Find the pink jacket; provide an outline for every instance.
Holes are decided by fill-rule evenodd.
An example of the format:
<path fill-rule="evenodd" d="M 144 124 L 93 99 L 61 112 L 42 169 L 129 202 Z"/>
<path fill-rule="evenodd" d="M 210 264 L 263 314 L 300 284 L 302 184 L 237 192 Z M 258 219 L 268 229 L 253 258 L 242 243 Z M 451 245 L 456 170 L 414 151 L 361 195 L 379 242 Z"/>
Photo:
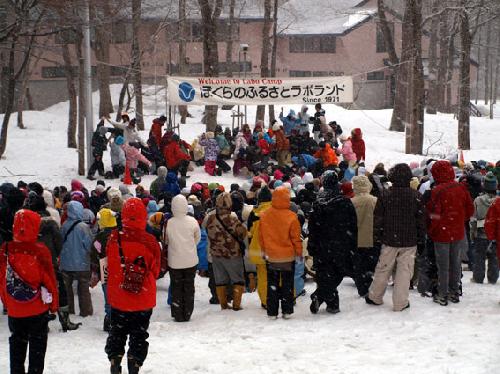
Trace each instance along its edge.
<path fill-rule="evenodd" d="M 124 144 L 122 147 L 125 153 L 126 159 L 126 163 L 130 170 L 131 169 L 135 169 L 138 167 L 138 163 L 139 161 L 144 163 L 145 164 L 149 167 L 151 166 L 151 162 L 143 155 L 141 153 L 136 147 L 128 145 L 129 144 Z"/>
<path fill-rule="evenodd" d="M 351 161 L 356 161 L 357 159 L 356 154 L 353 152 L 351 140 L 346 140 L 343 145 L 342 149 L 341 150 L 341 154 L 343 155 L 344 161 L 348 162 Z"/>

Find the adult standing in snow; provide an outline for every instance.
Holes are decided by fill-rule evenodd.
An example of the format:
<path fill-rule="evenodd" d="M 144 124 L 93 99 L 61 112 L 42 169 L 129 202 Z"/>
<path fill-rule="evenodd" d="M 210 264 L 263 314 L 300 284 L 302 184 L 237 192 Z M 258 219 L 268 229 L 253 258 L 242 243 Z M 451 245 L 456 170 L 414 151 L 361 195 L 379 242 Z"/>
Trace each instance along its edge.
<path fill-rule="evenodd" d="M 138 132 L 136 128 L 136 120 L 134 119 L 131 120 L 128 114 L 124 112 L 121 116 L 123 122 L 115 122 L 109 118 L 105 118 L 106 121 L 116 128 L 123 131 L 123 135 L 125 143 L 126 144 L 134 143 L 138 143 L 147 148 L 147 144 L 141 137 Z"/>
<path fill-rule="evenodd" d="M 438 270 L 438 293 L 433 300 L 443 306 L 448 305 L 448 300 L 454 303 L 458 303 L 460 294 L 461 264 L 461 253 L 466 251 L 467 245 L 467 240 L 465 236 L 465 223 L 474 213 L 474 206 L 470 195 L 465 186 L 455 181 L 455 173 L 449 161 L 439 160 L 432 167 L 432 174 L 437 186 L 432 190 L 430 200 L 427 204 L 427 209 L 429 217 L 428 233 L 434 244 L 435 253 Z"/>
<path fill-rule="evenodd" d="M 412 176 L 411 170 L 407 164 L 397 164 L 390 170 L 389 179 L 393 186 L 378 198 L 374 214 L 374 227 L 375 243 L 383 246 L 375 272 L 374 278 L 369 290 L 369 294 L 365 299 L 368 304 L 381 306 L 388 282 L 396 267 L 396 272 L 394 280 L 393 301 L 393 311 L 403 311 L 411 306 L 408 299 L 410 282 L 413 274 L 417 244 L 424 244 L 425 226 L 425 220 L 424 207 L 419 193 L 409 187 Z"/>
<path fill-rule="evenodd" d="M 15 374 L 25 373 L 24 364 L 28 347 L 29 347 L 29 373 L 43 373 L 48 333 L 48 311 L 57 312 L 58 304 L 58 293 L 56 280 L 49 250 L 43 243 L 37 242 L 41 218 L 38 214 L 29 210 L 20 210 L 15 214 L 13 226 L 13 241 L 5 242 L 2 246 L 0 252 L 0 297 L 8 312 L 8 323 L 11 334 L 9 339 L 10 355 L 10 373 Z"/>
<path fill-rule="evenodd" d="M 279 187 L 273 193 L 271 207 L 261 214 L 260 221 L 260 231 L 259 236 L 260 244 L 267 262 L 267 315 L 272 319 L 276 319 L 278 315 L 280 301 L 281 299 L 281 307 L 284 319 L 288 319 L 293 313 L 294 293 L 294 279 L 295 257 L 302 257 L 302 245 L 300 224 L 296 214 L 290 210 L 290 193 L 286 187 Z"/>
<path fill-rule="evenodd" d="M 122 135 L 114 136 L 114 140 L 110 144 L 110 151 L 112 170 L 112 177 L 117 178 L 124 173 L 126 164 L 126 157 L 125 152 L 122 147 L 125 141 Z"/>
<path fill-rule="evenodd" d="M 315 143 L 320 141 L 321 128 L 321 124 L 326 122 L 325 116 L 325 112 L 320 103 L 315 104 L 315 113 L 313 118 L 310 118 L 310 122 L 314 123 L 313 124 L 313 135 Z"/>
<path fill-rule="evenodd" d="M 310 296 L 312 301 L 310 309 L 313 314 L 317 314 L 322 303 L 326 303 L 328 312 L 334 314 L 340 312 L 339 303 L 339 297 L 337 289 L 345 276 L 352 276 L 352 255 L 357 249 L 357 231 L 356 212 L 351 200 L 343 196 L 340 191 L 338 177 L 336 171 L 327 171 L 322 175 L 323 193 L 321 191 L 313 205 L 308 224 L 309 233 L 308 246 L 308 252 L 314 259 L 314 265 L 316 269 L 317 290 Z"/>
<path fill-rule="evenodd" d="M 284 117 L 283 112 L 283 108 L 281 108 L 281 112 L 280 113 L 279 118 L 283 125 L 284 132 L 286 136 L 291 136 L 292 132 L 301 121 L 296 115 L 295 111 L 291 109 L 286 117 Z"/>
<path fill-rule="evenodd" d="M 290 140 L 286 137 L 284 132 L 281 126 L 277 123 L 273 125 L 273 129 L 276 139 L 276 144 L 275 148 L 277 153 L 276 157 L 278 162 L 278 166 L 284 166 L 287 164 L 287 160 L 290 153 Z"/>
<path fill-rule="evenodd" d="M 63 238 L 63 244 L 60 259 L 60 267 L 66 287 L 70 315 L 75 313 L 73 289 L 73 283 L 76 279 L 78 283 L 78 296 L 80 312 L 80 316 L 85 317 L 93 314 L 92 300 L 89 290 L 90 279 L 91 275 L 90 268 L 90 250 L 92 238 L 92 234 L 88 225 L 83 221 L 84 217 L 84 209 L 82 203 L 75 201 L 70 201 L 67 205 L 67 211 L 68 219 L 63 223 L 61 234 Z"/>
<path fill-rule="evenodd" d="M 92 149 L 94 161 L 89 169 L 87 178 L 90 180 L 94 180 L 94 175 L 97 170 L 99 176 L 104 176 L 103 153 L 107 150 L 107 146 L 108 140 L 106 137 L 107 129 L 104 125 L 104 120 L 101 120 L 98 124 L 92 138 Z"/>
<path fill-rule="evenodd" d="M 129 340 L 129 348 L 127 354 L 128 374 L 137 374 L 146 359 L 149 345 L 147 341 L 149 324 L 153 309 L 156 305 L 156 282 L 160 269 L 160 247 L 155 237 L 145 231 L 147 220 L 147 212 L 141 200 L 137 198 L 130 198 L 124 204 L 121 217 L 123 227 L 119 230 L 114 230 L 108 240 L 106 247 L 106 252 L 108 259 L 108 280 L 107 289 L 109 301 L 111 308 L 111 328 L 106 343 L 105 350 L 111 365 L 111 374 L 121 374 L 121 362 L 124 355 L 127 336 Z"/>
<path fill-rule="evenodd" d="M 171 281 L 172 297 L 171 313 L 176 322 L 186 322 L 190 320 L 194 307 L 194 298 L 195 290 L 194 281 L 198 262 L 197 245 L 201 238 L 200 228 L 197 221 L 193 217 L 188 215 L 188 204 L 186 198 L 182 195 L 177 195 L 172 200 L 172 204 L 171 208 L 173 217 L 169 219 L 165 229 L 164 237 L 164 241 L 168 246 L 168 262 Z"/>
<path fill-rule="evenodd" d="M 309 130 L 309 126 L 310 118 L 311 117 L 308 113 L 308 106 L 306 105 L 302 105 L 301 110 L 298 117 L 299 117 L 300 123 L 299 121 L 300 126 L 299 129 L 299 133 L 302 137 L 307 131 L 308 134 Z"/>
<path fill-rule="evenodd" d="M 356 159 L 358 163 L 362 161 L 365 161 L 365 143 L 363 139 L 363 135 L 361 130 L 360 128 L 356 128 L 351 131 L 351 138 L 352 148 L 354 152 L 356 155 Z"/>
<path fill-rule="evenodd" d="M 245 283 L 244 266 L 243 262 L 244 250 L 241 245 L 247 235 L 247 231 L 236 215 L 231 213 L 232 203 L 231 195 L 225 191 L 217 197 L 216 202 L 215 213 L 209 216 L 206 223 L 206 228 L 210 244 L 210 252 L 212 259 L 212 263 L 216 285 L 216 291 L 219 302 L 223 310 L 228 308 L 227 297 L 227 286 L 232 285 L 233 289 L 233 310 L 237 311 L 241 309 L 241 302 L 244 291 Z"/>

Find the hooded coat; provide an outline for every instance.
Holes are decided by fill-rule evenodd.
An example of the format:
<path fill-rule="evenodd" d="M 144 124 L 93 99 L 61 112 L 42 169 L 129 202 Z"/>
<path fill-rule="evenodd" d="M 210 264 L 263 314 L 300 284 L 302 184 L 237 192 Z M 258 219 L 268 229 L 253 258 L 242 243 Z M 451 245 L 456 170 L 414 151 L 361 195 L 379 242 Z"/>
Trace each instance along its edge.
<path fill-rule="evenodd" d="M 180 161 L 185 160 L 190 161 L 190 156 L 183 152 L 178 142 L 172 139 L 163 150 L 164 156 L 166 162 L 167 168 L 171 169 L 175 169 L 178 165 Z"/>
<path fill-rule="evenodd" d="M 377 198 L 370 194 L 372 187 L 371 183 L 366 176 L 355 176 L 352 180 L 353 189 L 355 196 L 351 198 L 353 204 L 356 211 L 358 231 L 358 248 L 373 248 L 373 230 L 374 212 L 377 201 Z"/>
<path fill-rule="evenodd" d="M 2 245 L 0 252 L 0 297 L 8 312 L 9 317 L 20 318 L 36 316 L 49 311 L 56 313 L 59 304 L 57 284 L 49 250 L 43 243 L 37 242 L 41 219 L 37 213 L 27 210 L 21 210 L 14 216 L 13 231 L 13 241 Z M 8 263 L 23 281 L 39 292 L 30 302 L 21 302 L 17 300 L 7 291 L 6 276 Z M 52 300 L 51 304 L 45 304 L 42 299 L 40 290 L 43 285 L 52 295 Z"/>
<path fill-rule="evenodd" d="M 355 209 L 350 199 L 346 198 L 340 193 L 337 173 L 330 171 L 323 174 L 323 191 L 318 194 L 317 200 L 313 204 L 308 226 L 309 231 L 308 246 L 308 250 L 309 254 L 319 261 L 325 263 L 332 263 L 336 264 L 337 268 L 351 270 L 350 261 L 351 256 L 357 248 L 357 226 Z"/>
<path fill-rule="evenodd" d="M 216 212 L 208 217 L 206 224 L 206 228 L 210 244 L 210 252 L 212 257 L 237 258 L 242 256 L 239 242 L 243 242 L 247 234 L 246 228 L 236 216 L 231 214 L 232 202 L 231 195 L 224 192 L 217 197 L 216 202 Z M 234 235 L 238 240 L 233 237 Z"/>
<path fill-rule="evenodd" d="M 280 113 L 279 119 L 283 124 L 284 133 L 288 136 L 291 135 L 292 131 L 295 127 L 301 123 L 301 122 L 300 118 L 297 118 L 296 115 L 295 111 L 291 109 L 286 117 L 283 116 L 283 113 Z"/>
<path fill-rule="evenodd" d="M 43 193 L 43 197 L 45 202 L 47 206 L 46 209 L 47 211 L 57 224 L 60 228 L 61 222 L 61 220 L 59 212 L 55 209 L 54 197 L 50 191 L 44 190 Z"/>
<path fill-rule="evenodd" d="M 206 134 L 206 138 L 200 140 L 199 144 L 205 148 L 205 160 L 208 161 L 217 161 L 218 156 L 220 152 L 220 149 L 217 141 L 214 139 L 213 135 L 214 134 L 210 132 Z"/>
<path fill-rule="evenodd" d="M 335 152 L 332 148 L 330 144 L 326 143 L 324 148 L 319 149 L 314 155 L 315 159 L 321 159 L 322 161 L 323 167 L 328 168 L 326 167 L 337 166 L 339 162 L 337 156 Z"/>
<path fill-rule="evenodd" d="M 489 209 L 494 202 L 497 197 L 490 194 L 484 193 L 477 197 L 474 201 L 474 214 L 470 221 L 471 231 L 471 238 L 477 238 L 486 239 L 487 237 L 484 229 L 486 216 Z"/>
<path fill-rule="evenodd" d="M 362 138 L 362 132 L 360 128 L 355 128 L 352 132 L 351 141 L 352 145 L 352 149 L 356 155 L 357 161 L 365 160 L 365 143 L 363 139 Z"/>
<path fill-rule="evenodd" d="M 92 234 L 88 225 L 83 222 L 84 218 L 84 209 L 81 203 L 74 201 L 70 201 L 67 206 L 67 218 L 62 227 L 61 234 L 63 238 L 63 245 L 60 257 L 60 269 L 63 271 L 90 271 L 90 250 L 92 238 Z M 66 234 L 75 223 L 76 225 L 66 238 Z"/>
<path fill-rule="evenodd" d="M 487 215 L 485 221 L 485 230 L 487 238 L 492 241 L 496 239 L 497 245 L 497 255 L 500 259 L 500 245 L 497 243 L 500 243 L 500 198 L 497 197 L 490 208 L 488 210 Z"/>
<path fill-rule="evenodd" d="M 167 173 L 168 171 L 166 167 L 162 166 L 158 168 L 157 173 L 157 178 L 151 183 L 150 190 L 151 195 L 157 200 L 159 200 L 161 192 L 162 192 L 166 183 L 166 179 Z"/>
<path fill-rule="evenodd" d="M 129 312 L 153 309 L 156 304 L 156 282 L 160 269 L 160 247 L 154 236 L 146 232 L 147 216 L 146 210 L 141 200 L 137 198 L 131 198 L 124 203 L 122 214 L 122 222 L 123 228 L 120 232 L 113 230 L 106 244 L 106 252 L 108 259 L 108 286 L 107 290 L 109 302 L 112 307 L 121 311 Z M 146 267 L 146 274 L 142 289 L 138 294 L 128 292 L 121 287 L 124 280 L 124 273 L 119 252 L 118 241 L 119 234 L 123 253 L 126 263 L 133 262 L 137 257 L 142 256 Z"/>
<path fill-rule="evenodd" d="M 200 228 L 197 221 L 192 217 L 187 215 L 188 209 L 188 204 L 186 198 L 182 195 L 177 195 L 172 200 L 172 204 L 171 208 L 173 215 L 169 220 L 165 230 L 164 240 L 168 245 L 168 263 L 170 268 L 175 269 L 185 269 L 193 267 L 198 264 L 197 245 L 201 238 Z"/>
<path fill-rule="evenodd" d="M 427 204 L 427 211 L 429 216 L 428 233 L 431 238 L 434 242 L 445 243 L 455 242 L 464 239 L 465 235 L 465 222 L 469 220 L 474 213 L 474 206 L 470 195 L 465 186 L 455 181 L 455 174 L 451 164 L 447 161 L 440 160 L 436 162 L 432 167 L 432 174 L 437 186 L 432 190 L 430 200 Z"/>
<path fill-rule="evenodd" d="M 301 230 L 297 215 L 290 210 L 290 192 L 284 187 L 279 187 L 273 193 L 271 207 L 261 214 L 259 239 L 261 248 L 269 262 L 282 263 L 295 261 L 295 257 L 302 257 L 302 249 Z"/>

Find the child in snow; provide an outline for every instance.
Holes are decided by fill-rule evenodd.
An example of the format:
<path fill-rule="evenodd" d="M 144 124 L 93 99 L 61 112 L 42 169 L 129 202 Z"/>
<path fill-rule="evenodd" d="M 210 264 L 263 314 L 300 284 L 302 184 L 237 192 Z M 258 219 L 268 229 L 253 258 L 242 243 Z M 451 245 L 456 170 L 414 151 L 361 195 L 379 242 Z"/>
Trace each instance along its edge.
<path fill-rule="evenodd" d="M 111 152 L 110 150 L 112 169 L 112 177 L 118 178 L 125 172 L 126 158 L 125 153 L 122 147 L 124 140 L 123 136 L 115 136 L 114 141 L 110 142 L 110 146 Z"/>
<path fill-rule="evenodd" d="M 365 160 L 365 143 L 363 139 L 362 138 L 362 132 L 360 128 L 356 128 L 351 131 L 351 140 L 353 152 L 356 154 L 356 159 L 358 163 Z"/>
<path fill-rule="evenodd" d="M 340 142 L 342 143 L 342 147 L 340 151 L 340 152 L 343 156 L 344 161 L 350 165 L 352 165 L 356 163 L 357 157 L 353 150 L 352 145 L 351 139 L 346 136 L 347 135 L 342 135 L 340 138 Z"/>
<path fill-rule="evenodd" d="M 102 159 L 104 150 L 106 152 L 108 140 L 105 135 L 108 129 L 104 126 L 104 122 L 102 119 L 98 124 L 92 138 L 92 144 L 94 161 L 89 169 L 87 178 L 93 181 L 96 170 L 100 176 L 104 176 L 104 165 Z"/>
<path fill-rule="evenodd" d="M 130 171 L 131 176 L 133 180 L 134 184 L 140 183 L 140 178 L 136 177 L 137 170 L 139 161 L 145 164 L 150 168 L 152 164 L 145 156 L 141 154 L 140 150 L 135 146 L 125 143 L 122 147 L 125 153 L 126 160 L 126 164 Z"/>
<path fill-rule="evenodd" d="M 199 144 L 205 148 L 205 164 L 204 168 L 207 173 L 212 176 L 216 175 L 216 173 L 219 175 L 217 168 L 217 160 L 219 155 L 220 149 L 217 141 L 215 140 L 213 132 L 208 132 L 204 134 L 200 138 Z"/>

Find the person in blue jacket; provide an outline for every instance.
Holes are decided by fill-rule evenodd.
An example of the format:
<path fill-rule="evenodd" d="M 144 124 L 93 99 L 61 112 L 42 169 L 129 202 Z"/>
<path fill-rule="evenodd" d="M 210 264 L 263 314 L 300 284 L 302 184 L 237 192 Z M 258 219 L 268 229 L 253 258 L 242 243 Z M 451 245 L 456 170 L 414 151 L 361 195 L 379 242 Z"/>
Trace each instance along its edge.
<path fill-rule="evenodd" d="M 165 193 L 169 193 L 171 197 L 175 197 L 177 195 L 181 192 L 178 180 L 177 174 L 174 172 L 169 172 L 167 173 L 166 182 L 163 191 Z"/>
<path fill-rule="evenodd" d="M 198 272 L 199 270 L 200 275 L 204 275 L 208 274 L 208 261 L 207 254 L 208 238 L 206 229 L 202 227 L 200 227 L 201 234 L 201 238 L 200 241 L 197 246 L 197 252 L 199 261 L 197 267 Z"/>
<path fill-rule="evenodd" d="M 68 218 L 63 224 L 61 233 L 63 240 L 63 245 L 60 256 L 60 267 L 67 292 L 70 315 L 75 313 L 73 290 L 72 286 L 75 279 L 78 283 L 78 296 L 80 316 L 85 317 L 93 314 L 93 309 L 89 286 L 91 277 L 90 258 L 91 245 L 93 237 L 89 226 L 83 221 L 84 215 L 84 207 L 80 202 L 74 201 L 70 201 L 67 206 L 67 214 Z"/>
<path fill-rule="evenodd" d="M 284 132 L 286 136 L 290 136 L 292 132 L 293 129 L 300 125 L 301 120 L 296 116 L 296 114 L 294 110 L 290 109 L 289 113 L 285 118 L 283 115 L 283 108 L 281 108 L 281 112 L 280 113 L 279 118 L 283 124 Z"/>
<path fill-rule="evenodd" d="M 304 167 L 308 170 L 306 171 L 310 171 L 314 168 L 315 164 L 319 161 L 317 159 L 311 155 L 307 154 L 300 154 L 297 156 L 295 156 L 291 158 L 292 163 L 298 167 L 299 168 Z"/>

